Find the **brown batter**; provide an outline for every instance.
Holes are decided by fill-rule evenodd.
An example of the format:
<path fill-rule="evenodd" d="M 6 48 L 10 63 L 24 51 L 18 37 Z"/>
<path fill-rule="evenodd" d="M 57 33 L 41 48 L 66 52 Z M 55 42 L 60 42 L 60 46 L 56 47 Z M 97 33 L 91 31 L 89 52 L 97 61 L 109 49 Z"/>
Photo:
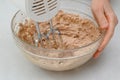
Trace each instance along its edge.
<path fill-rule="evenodd" d="M 63 39 L 62 45 L 62 49 L 72 49 L 80 47 L 88 44 L 94 41 L 99 38 L 99 37 L 101 34 L 101 32 L 99 28 L 95 26 L 95 25 L 91 20 L 83 18 L 78 15 L 64 12 L 61 9 L 56 16 L 52 19 L 53 23 L 55 29 L 58 29 L 61 33 L 62 41 Z M 32 45 L 36 44 L 35 43 L 34 40 L 34 36 L 36 33 L 36 31 L 35 26 L 33 21 L 31 20 L 25 19 L 27 20 L 23 23 L 21 23 L 19 24 L 20 28 L 18 33 L 18 37 L 24 41 Z M 59 44 L 58 46 L 52 39 L 52 36 L 50 36 L 50 46 L 48 46 L 48 44 L 45 38 L 43 36 L 42 42 L 43 40 L 44 48 L 57 49 L 61 48 Z M 49 30 L 50 29 L 49 27 L 49 23 L 47 22 L 41 22 L 39 23 L 41 30 L 42 34 L 46 34 Z M 56 40 L 60 40 L 58 36 L 56 34 Z M 39 45 L 40 47 L 40 44 Z"/>

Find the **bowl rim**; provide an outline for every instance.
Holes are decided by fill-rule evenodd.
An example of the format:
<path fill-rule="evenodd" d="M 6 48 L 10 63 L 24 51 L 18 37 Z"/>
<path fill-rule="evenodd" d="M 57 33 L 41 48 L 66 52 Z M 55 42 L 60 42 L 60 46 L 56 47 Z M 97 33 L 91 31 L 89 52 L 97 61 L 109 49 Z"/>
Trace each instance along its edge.
<path fill-rule="evenodd" d="M 29 44 L 20 39 L 15 33 L 13 27 L 14 25 L 13 24 L 14 20 L 18 13 L 23 12 L 20 10 L 18 10 L 14 15 L 12 18 L 11 23 L 11 28 L 14 39 L 15 37 L 18 41 L 19 39 L 19 42 L 24 43 L 24 44 L 36 49 L 42 50 L 46 50 L 52 52 L 50 51 L 55 52 L 59 52 L 57 51 L 64 52 L 73 51 L 81 49 L 89 46 L 95 43 L 101 39 L 102 39 L 105 34 L 105 31 L 102 31 L 101 37 L 100 35 L 99 38 L 92 42 L 88 44 L 77 48 L 71 49 L 62 50 L 62 49 L 57 50 L 55 49 L 48 49 L 40 47 L 37 47 Z M 82 55 L 69 57 L 61 58 L 54 58 L 45 56 L 41 56 L 37 54 L 35 54 L 29 51 L 26 52 L 34 56 L 39 57 L 46 59 L 55 59 L 56 61 L 56 59 L 60 60 L 63 59 L 61 60 L 66 59 L 70 59 L 79 57 L 84 56 L 89 54 L 84 54 Z M 94 20 L 92 17 L 81 11 L 80 12 L 88 17 L 93 20 Z M 25 49 L 24 51 L 26 51 Z"/>

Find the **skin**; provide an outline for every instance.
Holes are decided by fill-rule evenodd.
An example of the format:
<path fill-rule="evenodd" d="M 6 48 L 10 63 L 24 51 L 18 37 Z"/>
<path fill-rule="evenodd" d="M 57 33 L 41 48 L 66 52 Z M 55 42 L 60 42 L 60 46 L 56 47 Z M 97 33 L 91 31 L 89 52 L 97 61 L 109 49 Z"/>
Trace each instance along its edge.
<path fill-rule="evenodd" d="M 99 57 L 101 53 L 109 42 L 113 35 L 115 30 L 116 25 L 118 24 L 118 20 L 116 14 L 114 12 L 110 3 L 110 0 L 92 0 L 92 10 L 97 22 L 98 22 L 99 25 L 101 29 L 107 30 L 106 31 L 106 33 L 104 39 L 102 43 L 96 52 L 93 57 L 95 58 L 95 59 Z"/>

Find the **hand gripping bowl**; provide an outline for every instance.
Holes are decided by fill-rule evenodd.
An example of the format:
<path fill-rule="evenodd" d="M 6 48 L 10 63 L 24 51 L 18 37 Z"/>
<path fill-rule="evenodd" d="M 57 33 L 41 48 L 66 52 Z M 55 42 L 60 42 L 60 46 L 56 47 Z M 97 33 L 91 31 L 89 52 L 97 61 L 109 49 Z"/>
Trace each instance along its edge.
<path fill-rule="evenodd" d="M 22 22 L 27 18 L 22 11 L 18 11 L 13 18 L 11 24 L 11 26 L 13 37 L 17 45 L 28 59 L 33 63 L 40 67 L 48 70 L 57 71 L 61 71 L 70 70 L 80 66 L 85 63 L 92 58 L 93 54 L 94 54 L 101 43 L 103 39 L 104 35 L 104 33 L 102 33 L 102 35 L 95 41 L 89 44 L 75 49 L 63 50 L 59 50 L 45 49 L 40 47 L 36 47 L 29 44 L 21 40 L 17 35 L 19 29 L 18 24 Z M 76 0 L 61 0 L 60 2 L 61 4 L 60 9 L 64 11 L 72 13 L 76 13 L 83 17 L 88 19 L 95 23 L 97 26 L 97 23 L 95 21 L 90 8 L 90 5 L 85 2 L 81 2 Z M 59 53 L 64 54 L 75 53 L 76 55 L 76 56 L 61 58 L 59 58 L 49 57 L 45 55 L 41 55 L 42 53 L 47 54 L 47 53 L 56 54 L 61 54 Z M 77 55 L 78 54 L 80 55 Z"/>

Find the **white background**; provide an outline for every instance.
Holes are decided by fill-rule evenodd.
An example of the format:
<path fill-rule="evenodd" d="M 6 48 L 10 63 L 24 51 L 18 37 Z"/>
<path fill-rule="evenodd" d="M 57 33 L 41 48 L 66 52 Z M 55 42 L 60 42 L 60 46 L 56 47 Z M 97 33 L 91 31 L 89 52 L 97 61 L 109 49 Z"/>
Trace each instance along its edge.
<path fill-rule="evenodd" d="M 0 0 L 0 80 L 120 80 L 120 23 L 117 25 L 116 30 L 114 36 L 109 44 L 106 48 L 101 56 L 96 60 L 92 60 L 87 63 L 79 68 L 71 71 L 63 72 L 52 72 L 43 70 L 35 66 L 31 63 L 24 57 L 16 46 L 14 42 L 11 34 L 10 23 L 13 16 L 17 9 L 13 6 L 6 0 Z M 111 0 L 112 2 L 113 7 L 118 17 L 119 20 L 120 18 L 120 0 Z"/>

